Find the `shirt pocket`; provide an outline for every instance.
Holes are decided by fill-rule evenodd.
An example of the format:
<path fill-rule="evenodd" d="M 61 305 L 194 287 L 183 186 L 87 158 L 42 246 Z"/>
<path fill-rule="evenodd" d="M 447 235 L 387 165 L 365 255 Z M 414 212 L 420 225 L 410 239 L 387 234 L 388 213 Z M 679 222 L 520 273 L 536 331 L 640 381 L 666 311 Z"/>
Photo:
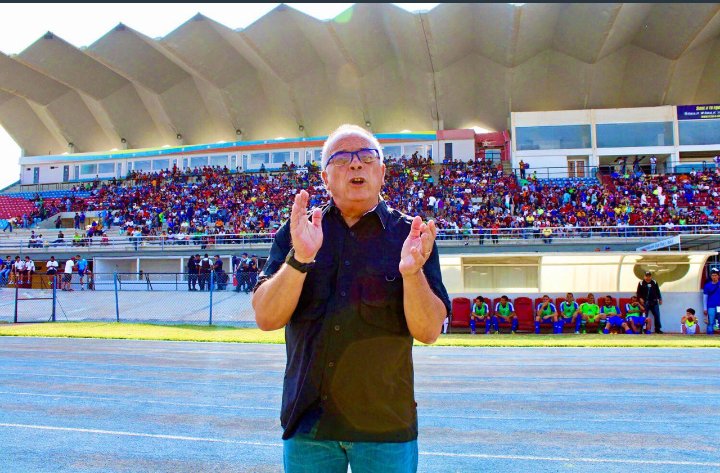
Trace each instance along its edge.
<path fill-rule="evenodd" d="M 368 324 L 394 334 L 407 334 L 408 330 L 404 312 L 403 293 L 403 282 L 402 277 L 397 268 L 398 263 L 394 261 L 382 260 L 379 266 L 370 268 L 361 285 L 360 312 L 361 318 Z"/>

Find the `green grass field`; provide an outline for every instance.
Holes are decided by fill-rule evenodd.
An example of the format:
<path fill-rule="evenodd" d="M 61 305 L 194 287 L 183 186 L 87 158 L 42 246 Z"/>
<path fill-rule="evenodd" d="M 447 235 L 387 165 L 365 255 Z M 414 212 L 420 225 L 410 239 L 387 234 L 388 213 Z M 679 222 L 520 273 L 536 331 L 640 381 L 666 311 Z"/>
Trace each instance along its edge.
<path fill-rule="evenodd" d="M 17 336 L 155 340 L 246 343 L 284 343 L 284 330 L 264 332 L 254 328 L 239 328 L 218 326 L 125 324 L 121 323 L 57 322 L 58 323 L 0 325 L 0 336 Z M 635 347 L 720 348 L 720 336 L 713 337 L 702 335 L 691 336 L 673 335 L 602 335 L 594 334 L 582 335 L 566 334 L 561 336 L 548 334 L 488 335 L 450 334 L 441 336 L 435 345 L 446 346 L 524 347 Z"/>

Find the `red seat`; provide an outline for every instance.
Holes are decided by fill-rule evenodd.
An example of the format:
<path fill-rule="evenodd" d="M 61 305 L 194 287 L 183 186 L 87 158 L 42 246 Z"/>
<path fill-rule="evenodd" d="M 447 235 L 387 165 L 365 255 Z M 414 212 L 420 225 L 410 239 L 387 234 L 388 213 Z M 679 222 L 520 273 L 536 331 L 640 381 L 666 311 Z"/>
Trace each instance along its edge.
<path fill-rule="evenodd" d="M 620 300 L 620 310 L 624 318 L 625 317 L 627 316 L 626 308 L 626 305 L 630 303 L 632 298 L 628 297 L 621 297 Z"/>
<path fill-rule="evenodd" d="M 532 304 L 532 300 L 528 297 L 519 297 L 514 300 L 515 311 L 518 317 L 518 330 L 523 331 L 534 331 L 534 307 Z"/>
<path fill-rule="evenodd" d="M 471 308 L 471 300 L 465 297 L 457 297 L 452 299 L 452 308 L 451 327 L 460 327 L 465 328 L 469 327 Z"/>

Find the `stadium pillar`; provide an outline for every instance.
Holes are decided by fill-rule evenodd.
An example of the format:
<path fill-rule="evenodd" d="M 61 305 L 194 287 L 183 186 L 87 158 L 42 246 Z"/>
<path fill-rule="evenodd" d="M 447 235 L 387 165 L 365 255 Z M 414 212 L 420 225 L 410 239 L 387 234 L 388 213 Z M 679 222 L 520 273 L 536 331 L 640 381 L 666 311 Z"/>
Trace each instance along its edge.
<path fill-rule="evenodd" d="M 57 297 L 56 288 L 58 279 L 57 276 L 53 275 L 52 294 L 52 319 L 51 317 L 52 322 L 56 322 L 56 303 Z"/>
<path fill-rule="evenodd" d="M 14 316 L 14 323 L 18 323 L 18 305 L 19 289 L 19 285 L 16 279 L 15 284 L 15 290 L 16 288 L 15 295 Z"/>
<path fill-rule="evenodd" d="M 119 307 L 118 286 L 118 276 L 116 271 L 114 274 L 113 272 L 114 290 L 115 294 L 116 316 L 116 322 L 120 323 L 119 322 Z"/>
<path fill-rule="evenodd" d="M 215 272 L 213 270 L 210 274 L 210 285 L 209 306 L 209 325 L 212 325 L 212 319 L 213 303 L 214 281 L 214 276 Z"/>

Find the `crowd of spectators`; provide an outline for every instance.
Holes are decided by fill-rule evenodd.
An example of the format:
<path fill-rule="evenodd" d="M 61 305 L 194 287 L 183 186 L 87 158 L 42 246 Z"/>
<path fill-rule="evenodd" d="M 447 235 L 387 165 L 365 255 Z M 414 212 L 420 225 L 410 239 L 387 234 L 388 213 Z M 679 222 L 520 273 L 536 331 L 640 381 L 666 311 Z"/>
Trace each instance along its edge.
<path fill-rule="evenodd" d="M 501 229 L 509 229 L 521 237 L 543 237 L 548 244 L 553 233 L 578 232 L 577 227 L 587 227 L 586 234 L 599 227 L 655 226 L 668 230 L 687 225 L 716 224 L 720 217 L 719 206 L 713 204 L 720 193 L 720 172 L 716 169 L 677 175 L 614 174 L 608 181 L 570 181 L 560 184 L 530 176 L 524 178 L 504 173 L 500 163 L 487 160 L 464 161 L 448 159 L 437 165 L 430 159 L 415 155 L 408 157 L 386 158 L 387 176 L 383 196 L 389 205 L 406 213 L 434 219 L 442 231 L 439 238 L 461 238 L 479 234 L 496 242 Z M 83 232 L 82 239 L 103 236 L 106 230 L 114 226 L 137 243 L 143 237 L 154 236 L 168 244 L 206 244 L 224 240 L 228 235 L 271 234 L 288 218 L 293 197 L 300 189 L 307 189 L 311 196 L 310 207 L 320 205 L 328 199 L 317 167 L 284 166 L 279 172 L 231 172 L 228 168 L 210 167 L 152 172 L 132 172 L 126 180 L 90 183 L 77 189 L 84 197 L 72 193 L 61 199 L 35 198 L 36 212 L 24 219 L 44 218 L 61 211 L 77 212 L 74 227 Z M 86 226 L 82 220 L 86 211 L 99 211 L 99 219 Z"/>

